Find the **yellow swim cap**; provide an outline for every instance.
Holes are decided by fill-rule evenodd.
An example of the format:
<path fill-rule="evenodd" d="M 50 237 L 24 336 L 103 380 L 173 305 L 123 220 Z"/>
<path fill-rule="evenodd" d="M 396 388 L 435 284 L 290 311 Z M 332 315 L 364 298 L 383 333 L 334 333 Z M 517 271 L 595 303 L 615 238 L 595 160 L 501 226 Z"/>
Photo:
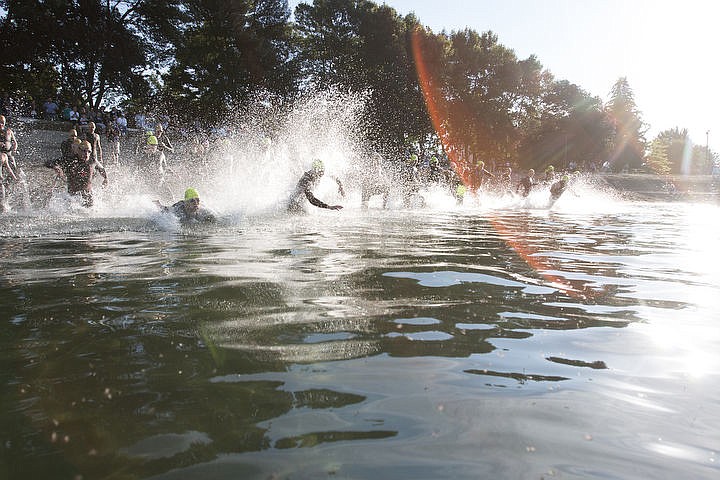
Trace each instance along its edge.
<path fill-rule="evenodd" d="M 156 136 L 152 135 L 149 135 L 146 139 L 147 144 L 150 145 L 158 145 L 158 141 Z"/>
<path fill-rule="evenodd" d="M 312 169 L 316 171 L 324 171 L 324 164 L 321 160 L 317 159 L 315 159 L 312 163 Z"/>
<path fill-rule="evenodd" d="M 187 188 L 184 195 L 184 199 L 187 201 L 195 198 L 199 198 L 199 194 L 195 188 L 189 187 L 191 188 Z"/>

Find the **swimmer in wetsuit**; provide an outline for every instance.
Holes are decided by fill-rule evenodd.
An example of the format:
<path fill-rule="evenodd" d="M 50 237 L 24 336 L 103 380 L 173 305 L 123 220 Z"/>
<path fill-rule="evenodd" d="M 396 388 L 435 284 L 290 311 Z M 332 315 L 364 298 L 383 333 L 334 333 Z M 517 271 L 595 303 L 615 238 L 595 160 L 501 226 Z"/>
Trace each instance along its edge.
<path fill-rule="evenodd" d="M 522 196 L 525 197 L 529 196 L 530 191 L 535 184 L 534 177 L 535 172 L 532 168 L 528 170 L 527 176 L 523 177 L 516 187 L 516 194 L 522 189 Z"/>
<path fill-rule="evenodd" d="M 311 169 L 305 172 L 298 182 L 293 193 L 290 198 L 287 208 L 288 213 L 296 214 L 304 212 L 304 200 L 306 199 L 313 205 L 319 208 L 334 210 L 339 210 L 343 208 L 341 205 L 329 205 L 316 198 L 312 191 L 317 185 L 324 174 L 324 165 L 322 161 L 317 159 L 313 161 Z M 342 185 L 339 180 L 335 179 L 338 185 L 339 192 L 344 196 L 344 191 Z"/>
<path fill-rule="evenodd" d="M 164 206 L 158 201 L 154 202 L 160 207 L 163 212 L 173 214 L 178 218 L 181 223 L 207 223 L 215 221 L 215 217 L 212 213 L 205 209 L 200 208 L 200 200 L 198 192 L 195 188 L 191 187 L 185 190 L 184 199 L 177 202 L 170 206 Z"/>
<path fill-rule="evenodd" d="M 566 189 L 569 181 L 569 175 L 562 175 L 561 179 L 551 185 L 550 190 L 550 196 L 551 206 L 559 198 Z"/>

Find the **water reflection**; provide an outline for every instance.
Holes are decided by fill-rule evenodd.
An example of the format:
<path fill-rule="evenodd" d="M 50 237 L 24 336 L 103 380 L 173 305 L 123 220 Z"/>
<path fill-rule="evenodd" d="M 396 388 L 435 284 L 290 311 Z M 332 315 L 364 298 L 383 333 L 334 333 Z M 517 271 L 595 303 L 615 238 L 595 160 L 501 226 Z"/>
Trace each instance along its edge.
<path fill-rule="evenodd" d="M 601 418 L 593 438 L 612 437 L 623 429 L 602 413 L 606 401 L 616 405 L 619 425 L 645 429 L 644 415 L 688 414 L 685 399 L 676 401 L 671 389 L 680 375 L 714 378 L 718 279 L 695 255 L 705 254 L 717 231 L 706 232 L 703 242 L 683 243 L 692 236 L 674 223 L 685 214 L 674 209 L 641 224 L 646 208 L 617 215 L 536 214 L 514 211 L 482 215 L 460 212 L 357 214 L 339 226 L 329 217 L 294 219 L 266 218 L 212 232 L 175 233 L 139 228 L 117 231 L 115 221 L 97 219 L 72 234 L 30 238 L 0 238 L 0 302 L 6 314 L 1 336 L 0 363 L 5 387 L 0 395 L 5 470 L 10 478 L 84 478 L 173 476 L 219 468 L 221 479 L 244 474 L 265 479 L 288 460 L 301 474 L 366 474 L 379 468 L 380 458 L 398 467 L 397 479 L 426 474 L 424 460 L 405 455 L 411 445 L 431 453 L 436 464 L 453 465 L 451 450 L 460 458 L 457 476 L 470 478 L 484 460 L 499 471 L 519 473 L 502 460 L 511 449 L 535 456 L 518 461 L 535 473 L 563 461 L 550 451 L 536 452 L 546 440 L 538 432 L 560 429 L 556 438 L 570 438 L 590 418 Z M 699 478 L 710 469 L 694 452 L 711 445 L 694 437 L 692 427 L 674 426 L 678 441 L 670 449 L 647 442 L 629 447 L 603 444 L 614 456 L 631 452 L 650 466 L 659 455 L 688 462 Z M 719 391 L 711 386 L 699 397 L 707 401 L 703 418 L 711 426 Z M 546 404 L 555 417 L 540 418 L 529 400 Z M 478 444 L 498 454 L 477 460 Z M 554 451 L 583 449 L 568 439 Z M 317 458 L 295 456 L 292 451 L 312 452 Z M 686 227 L 700 236 L 695 220 Z"/>

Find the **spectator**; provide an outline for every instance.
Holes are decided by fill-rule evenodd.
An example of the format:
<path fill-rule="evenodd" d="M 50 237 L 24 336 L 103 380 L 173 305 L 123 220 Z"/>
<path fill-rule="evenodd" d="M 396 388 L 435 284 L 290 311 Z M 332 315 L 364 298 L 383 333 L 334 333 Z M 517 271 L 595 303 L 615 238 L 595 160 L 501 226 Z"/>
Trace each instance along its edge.
<path fill-rule="evenodd" d="M 84 131 L 87 127 L 89 122 L 90 122 L 90 118 L 85 107 L 81 107 L 79 115 L 78 124 L 79 129 Z"/>
<path fill-rule="evenodd" d="M 77 124 L 79 120 L 80 116 L 76 106 L 73 106 L 71 111 L 70 113 L 69 120 L 74 123 Z"/>
<path fill-rule="evenodd" d="M 122 136 L 127 134 L 127 120 L 124 115 L 122 111 L 120 111 L 117 118 L 116 122 Z"/>
<path fill-rule="evenodd" d="M 146 117 L 143 111 L 139 112 L 134 116 L 135 128 L 142 130 L 146 130 Z"/>
<path fill-rule="evenodd" d="M 43 105 L 43 110 L 45 118 L 52 121 L 56 120 L 59 109 L 58 105 L 49 97 L 48 97 L 46 101 Z"/>
<path fill-rule="evenodd" d="M 97 133 L 102 134 L 105 132 L 106 126 L 104 116 L 102 110 L 94 110 L 92 117 L 92 121 L 94 121 L 96 126 Z"/>
<path fill-rule="evenodd" d="M 71 120 L 70 116 L 71 118 L 72 109 L 68 103 L 65 103 L 62 111 L 61 114 L 62 119 L 66 121 L 70 121 Z"/>

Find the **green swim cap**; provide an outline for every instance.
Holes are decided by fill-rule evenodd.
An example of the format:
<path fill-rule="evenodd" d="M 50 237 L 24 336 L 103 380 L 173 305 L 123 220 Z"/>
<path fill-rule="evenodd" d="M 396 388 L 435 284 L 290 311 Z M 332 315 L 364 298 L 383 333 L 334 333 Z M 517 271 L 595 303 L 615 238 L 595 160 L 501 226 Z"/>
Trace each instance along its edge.
<path fill-rule="evenodd" d="M 155 135 L 149 135 L 146 139 L 147 144 L 150 145 L 158 145 L 158 141 Z"/>
<path fill-rule="evenodd" d="M 562 179 L 564 182 L 568 182 L 570 177 L 567 175 L 563 175 Z"/>
<path fill-rule="evenodd" d="M 317 159 L 315 159 L 312 163 L 312 169 L 316 171 L 324 171 L 324 164 L 321 160 Z"/>
<path fill-rule="evenodd" d="M 458 197 L 463 197 L 465 194 L 467 190 L 466 186 L 462 184 L 461 184 L 457 186 L 456 193 Z"/>
<path fill-rule="evenodd" d="M 199 195 L 196 189 L 191 187 L 186 189 L 184 196 L 184 198 L 186 201 L 197 198 L 199 199 Z"/>
<path fill-rule="evenodd" d="M 553 165 L 549 165 L 549 167 L 548 165 L 545 171 L 547 172 L 554 171 L 554 167 Z"/>
<path fill-rule="evenodd" d="M 435 164 L 439 163 L 438 158 L 436 156 L 432 156 L 430 160 L 430 164 Z"/>

